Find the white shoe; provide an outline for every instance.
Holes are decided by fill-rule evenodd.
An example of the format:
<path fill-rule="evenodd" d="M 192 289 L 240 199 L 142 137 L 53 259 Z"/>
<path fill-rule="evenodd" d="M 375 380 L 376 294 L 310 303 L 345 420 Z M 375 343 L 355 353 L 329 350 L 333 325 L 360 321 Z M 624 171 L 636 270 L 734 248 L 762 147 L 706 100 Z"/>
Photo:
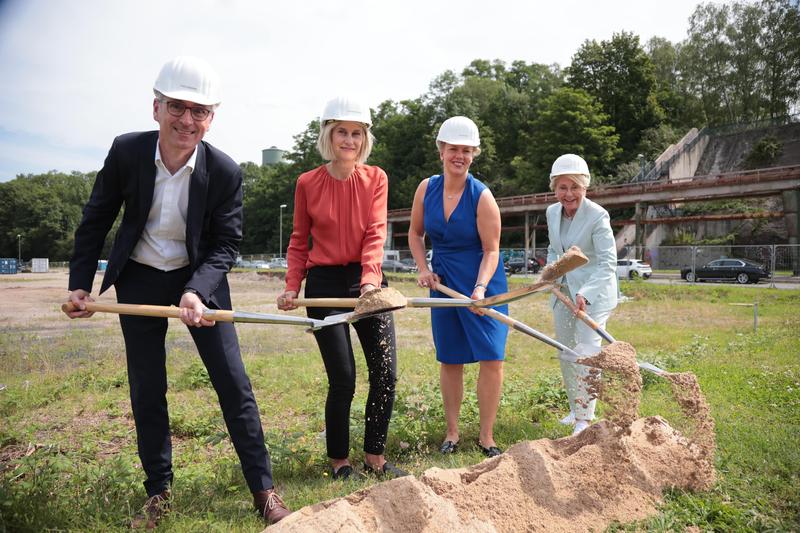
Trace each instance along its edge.
<path fill-rule="evenodd" d="M 567 416 L 559 420 L 559 424 L 570 426 L 575 424 L 575 414 L 571 411 Z"/>
<path fill-rule="evenodd" d="M 578 435 L 590 426 L 590 422 L 586 420 L 577 420 L 575 424 L 572 436 Z"/>

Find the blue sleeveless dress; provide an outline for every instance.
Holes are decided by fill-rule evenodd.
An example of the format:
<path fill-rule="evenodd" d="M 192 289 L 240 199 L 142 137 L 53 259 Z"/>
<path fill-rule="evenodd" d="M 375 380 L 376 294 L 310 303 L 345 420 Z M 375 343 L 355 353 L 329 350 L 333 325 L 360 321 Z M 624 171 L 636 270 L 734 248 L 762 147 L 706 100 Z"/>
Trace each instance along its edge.
<path fill-rule="evenodd" d="M 477 206 L 481 193 L 487 187 L 468 173 L 466 185 L 458 204 L 447 222 L 444 217 L 444 176 L 435 175 L 429 179 L 424 199 L 424 228 L 432 243 L 432 271 L 440 276 L 442 284 L 467 296 L 472 294 L 483 253 L 476 221 Z M 464 308 L 431 308 L 431 315 L 433 336 L 438 362 L 452 364 L 462 364 L 485 360 L 503 360 L 508 329 L 506 325 L 487 316 L 479 316 Z M 507 283 L 501 258 L 498 258 L 498 266 L 487 287 L 486 296 L 507 292 Z M 499 311 L 508 315 L 508 305 L 494 307 Z M 431 291 L 431 297 L 448 297 L 442 293 Z"/>

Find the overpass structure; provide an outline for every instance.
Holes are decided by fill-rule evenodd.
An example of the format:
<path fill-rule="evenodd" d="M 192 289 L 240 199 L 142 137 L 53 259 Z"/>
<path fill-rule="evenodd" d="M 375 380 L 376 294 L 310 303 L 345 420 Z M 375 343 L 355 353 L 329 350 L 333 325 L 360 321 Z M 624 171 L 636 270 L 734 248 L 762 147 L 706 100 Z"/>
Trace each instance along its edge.
<path fill-rule="evenodd" d="M 635 246 L 644 246 L 645 225 L 686 222 L 692 220 L 719 220 L 723 218 L 785 218 L 790 244 L 797 244 L 800 231 L 800 220 L 797 215 L 800 202 L 800 164 L 756 170 L 731 172 L 597 187 L 589 189 L 587 196 L 607 209 L 635 207 L 635 218 L 631 221 L 614 221 L 615 226 L 634 222 L 636 226 Z M 733 215 L 709 215 L 646 219 L 647 206 L 738 198 L 768 197 L 781 195 L 784 207 L 782 212 L 764 212 Z M 524 228 L 526 248 L 531 241 L 531 230 L 533 230 L 533 245 L 535 249 L 535 230 L 547 226 L 538 223 L 539 215 L 543 215 L 548 205 L 556 202 L 554 192 L 496 198 L 503 219 L 524 216 L 524 226 L 503 225 L 503 231 L 518 231 Z M 399 226 L 406 226 L 410 220 L 411 209 L 389 210 L 388 217 L 390 246 L 394 249 L 394 238 L 407 236 L 406 232 L 398 233 Z M 530 216 L 535 217 L 532 225 Z"/>

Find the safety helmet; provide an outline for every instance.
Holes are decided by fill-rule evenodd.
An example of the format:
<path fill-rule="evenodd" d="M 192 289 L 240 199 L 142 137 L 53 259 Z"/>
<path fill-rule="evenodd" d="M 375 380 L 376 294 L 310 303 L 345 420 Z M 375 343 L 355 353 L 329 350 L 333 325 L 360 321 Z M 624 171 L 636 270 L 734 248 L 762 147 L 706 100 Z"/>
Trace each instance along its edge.
<path fill-rule="evenodd" d="M 336 97 L 327 103 L 320 118 L 320 126 L 321 130 L 329 121 L 349 121 L 363 123 L 368 129 L 371 125 L 371 115 L 369 107 L 357 100 L 344 97 Z"/>
<path fill-rule="evenodd" d="M 478 129 L 475 123 L 469 118 L 462 116 L 454 116 L 444 121 L 440 127 L 436 140 L 437 142 L 442 142 L 455 145 L 461 145 L 477 147 L 480 145 L 480 141 Z"/>
<path fill-rule="evenodd" d="M 583 175 L 587 177 L 591 177 L 586 161 L 580 156 L 573 154 L 564 154 L 556 159 L 553 164 L 551 169 L 550 178 L 562 175 L 570 174 Z"/>
<path fill-rule="evenodd" d="M 209 64 L 201 59 L 189 56 L 179 56 L 165 63 L 161 69 L 155 82 L 153 89 L 170 98 L 188 101 L 203 105 L 215 105 L 221 102 L 219 77 Z"/>

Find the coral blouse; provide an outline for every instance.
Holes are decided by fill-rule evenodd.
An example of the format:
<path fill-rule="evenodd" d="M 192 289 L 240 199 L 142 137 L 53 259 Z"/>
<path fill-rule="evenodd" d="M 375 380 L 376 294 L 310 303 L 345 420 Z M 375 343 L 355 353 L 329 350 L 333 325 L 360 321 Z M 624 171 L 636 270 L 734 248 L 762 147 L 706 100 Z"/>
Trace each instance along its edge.
<path fill-rule="evenodd" d="M 387 233 L 388 179 L 386 173 L 377 166 L 357 165 L 353 173 L 346 179 L 340 181 L 329 174 L 325 165 L 302 174 L 297 181 L 295 196 L 294 223 L 287 253 L 286 291 L 298 291 L 309 268 L 316 266 L 345 265 L 351 263 L 360 263 L 362 267 L 361 285 L 369 283 L 380 287 L 382 276 L 381 267 L 383 256 L 383 248 Z M 309 234 L 313 243 L 309 248 Z"/>

